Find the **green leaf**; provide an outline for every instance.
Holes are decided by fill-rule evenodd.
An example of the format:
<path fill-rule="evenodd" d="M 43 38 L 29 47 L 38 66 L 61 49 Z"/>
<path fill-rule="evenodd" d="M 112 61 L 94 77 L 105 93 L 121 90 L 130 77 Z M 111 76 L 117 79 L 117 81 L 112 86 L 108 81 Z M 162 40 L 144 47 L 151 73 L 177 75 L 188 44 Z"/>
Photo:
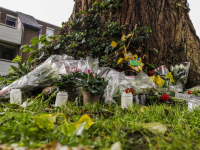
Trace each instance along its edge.
<path fill-rule="evenodd" d="M 14 62 L 21 62 L 21 58 L 22 60 L 21 56 L 18 56 L 18 55 L 12 60 L 12 64 Z"/>
<path fill-rule="evenodd" d="M 77 127 L 76 124 L 72 124 L 66 123 L 65 124 L 58 126 L 58 131 L 68 136 L 72 136 L 76 130 Z"/>
<path fill-rule="evenodd" d="M 92 83 L 93 85 L 94 81 L 94 78 L 92 73 L 91 72 L 88 76 L 88 80 L 87 81 L 88 83 Z"/>
<path fill-rule="evenodd" d="M 28 63 L 32 62 L 37 54 L 39 53 L 37 52 L 35 53 L 33 53 L 30 57 L 29 55 L 28 62 Z"/>
<path fill-rule="evenodd" d="M 26 52 L 31 48 L 27 48 L 23 49 L 22 53 L 23 52 Z"/>
<path fill-rule="evenodd" d="M 32 45 L 33 46 L 34 46 L 40 43 L 39 37 L 34 37 L 36 38 L 31 39 Z"/>
<path fill-rule="evenodd" d="M 15 66 L 11 65 L 11 67 L 16 73 L 21 74 L 20 70 Z"/>
<path fill-rule="evenodd" d="M 48 35 L 44 35 L 40 37 L 40 41 L 45 41 L 46 40 L 46 36 Z"/>

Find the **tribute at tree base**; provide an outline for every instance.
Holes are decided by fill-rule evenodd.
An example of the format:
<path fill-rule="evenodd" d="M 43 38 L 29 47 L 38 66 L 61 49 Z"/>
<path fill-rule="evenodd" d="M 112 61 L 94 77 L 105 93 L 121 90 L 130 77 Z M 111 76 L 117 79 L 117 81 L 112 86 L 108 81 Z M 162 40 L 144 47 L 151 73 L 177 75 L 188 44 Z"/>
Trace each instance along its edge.
<path fill-rule="evenodd" d="M 111 21 L 118 22 L 119 25 L 124 25 L 127 27 L 126 34 L 133 30 L 136 24 L 140 24 L 142 26 L 151 26 L 152 32 L 149 36 L 149 38 L 145 39 L 142 45 L 144 45 L 145 49 L 149 50 L 148 55 L 146 56 L 150 63 L 158 64 L 158 66 L 163 64 L 168 65 L 180 62 L 184 62 L 188 61 L 192 63 L 191 64 L 188 80 L 189 87 L 200 84 L 200 63 L 199 59 L 200 49 L 200 41 L 197 35 L 189 16 L 189 5 L 186 0 L 128 0 L 124 0 L 120 2 L 123 4 L 122 7 L 115 11 L 114 13 L 112 12 L 102 15 L 101 21 L 106 24 L 106 22 Z M 76 18 L 76 14 L 80 11 L 86 11 L 92 7 L 93 2 L 103 2 L 103 0 L 75 0 L 75 5 L 71 16 L 68 21 L 71 22 Z M 60 31 L 60 35 L 65 33 L 70 34 L 73 30 L 66 24 L 64 28 Z M 153 50 L 158 50 L 158 53 L 154 53 Z"/>

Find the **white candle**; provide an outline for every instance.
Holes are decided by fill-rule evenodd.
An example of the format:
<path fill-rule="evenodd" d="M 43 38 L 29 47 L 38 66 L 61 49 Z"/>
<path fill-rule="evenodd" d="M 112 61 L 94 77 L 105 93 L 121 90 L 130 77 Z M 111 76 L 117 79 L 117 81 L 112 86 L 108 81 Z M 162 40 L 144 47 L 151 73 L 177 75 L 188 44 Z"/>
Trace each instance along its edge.
<path fill-rule="evenodd" d="M 129 108 L 132 108 L 133 101 L 133 97 L 132 93 L 123 93 L 121 96 L 121 107 L 123 108 L 127 108 L 125 109 Z"/>
<path fill-rule="evenodd" d="M 56 98 L 55 106 L 58 107 L 63 107 L 61 106 L 66 105 L 68 98 L 68 93 L 66 92 L 58 92 Z"/>
<path fill-rule="evenodd" d="M 10 103 L 13 104 L 21 104 L 22 102 L 22 94 L 20 90 L 21 89 L 12 89 L 10 93 Z"/>
<path fill-rule="evenodd" d="M 200 106 L 200 101 L 198 99 L 192 98 L 188 103 L 188 110 L 190 111 L 194 109 L 195 108 Z"/>

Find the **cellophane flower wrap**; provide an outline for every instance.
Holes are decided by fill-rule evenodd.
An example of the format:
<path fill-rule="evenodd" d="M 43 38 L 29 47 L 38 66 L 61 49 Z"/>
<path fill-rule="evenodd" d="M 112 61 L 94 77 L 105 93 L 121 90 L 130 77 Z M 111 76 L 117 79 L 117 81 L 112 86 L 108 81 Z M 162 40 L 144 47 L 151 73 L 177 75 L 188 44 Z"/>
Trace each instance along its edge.
<path fill-rule="evenodd" d="M 172 71 L 173 78 L 175 82 L 175 85 L 180 85 L 178 86 L 182 85 L 182 87 L 184 87 L 187 81 L 189 70 L 190 66 L 190 62 L 184 62 L 186 63 L 182 63 L 178 65 L 178 64 L 174 66 L 171 66 L 170 69 L 171 73 Z"/>

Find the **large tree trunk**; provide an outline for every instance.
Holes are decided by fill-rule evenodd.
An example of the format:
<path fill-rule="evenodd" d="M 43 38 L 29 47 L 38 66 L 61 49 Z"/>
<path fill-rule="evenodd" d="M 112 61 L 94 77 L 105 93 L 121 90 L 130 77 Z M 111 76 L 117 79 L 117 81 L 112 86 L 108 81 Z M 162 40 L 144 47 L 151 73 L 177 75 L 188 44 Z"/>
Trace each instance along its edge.
<path fill-rule="evenodd" d="M 118 10 L 114 13 L 107 14 L 102 17 L 102 22 L 115 21 L 119 23 L 119 25 L 125 25 L 128 27 L 127 33 L 133 30 L 134 27 L 139 21 L 142 26 L 151 26 L 152 32 L 150 35 L 150 38 L 146 39 L 144 43 L 147 49 L 151 50 L 155 49 L 159 51 L 156 55 L 153 52 L 149 51 L 148 59 L 153 63 L 159 65 L 163 64 L 167 65 L 179 62 L 191 61 L 191 65 L 188 82 L 190 86 L 196 85 L 200 83 L 200 63 L 199 59 L 200 47 L 200 41 L 198 37 L 188 14 L 189 10 L 187 0 L 123 0 L 123 7 Z M 75 0 L 74 10 L 69 20 L 69 23 L 75 19 L 75 14 L 79 12 L 79 10 L 86 11 L 92 6 L 93 2 L 98 1 L 102 2 L 104 0 Z M 65 28 L 60 31 L 60 34 L 73 32 L 66 24 Z"/>

